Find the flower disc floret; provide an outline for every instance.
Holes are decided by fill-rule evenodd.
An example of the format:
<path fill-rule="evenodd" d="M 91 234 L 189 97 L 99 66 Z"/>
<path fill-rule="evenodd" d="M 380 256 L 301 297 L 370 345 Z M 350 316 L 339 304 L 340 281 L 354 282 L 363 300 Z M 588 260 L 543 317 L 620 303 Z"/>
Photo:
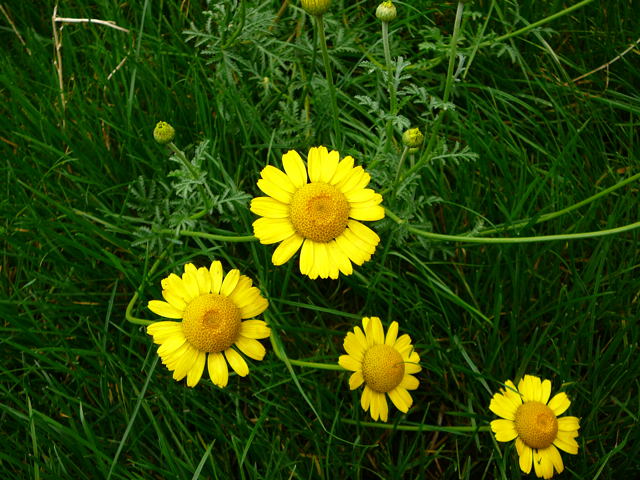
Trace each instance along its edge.
<path fill-rule="evenodd" d="M 551 382 L 532 375 L 526 375 L 518 383 L 517 388 L 510 379 L 505 382 L 505 388 L 494 394 L 489 406 L 490 410 L 502 418 L 491 421 L 491 427 L 497 441 L 506 442 L 514 440 L 519 459 L 520 469 L 525 473 L 529 473 L 533 467 L 537 477 L 548 479 L 553 477 L 554 471 L 560 473 L 565 469 L 559 450 L 574 454 L 578 454 L 578 444 L 575 439 L 580 428 L 579 419 L 571 416 L 560 417 L 569 407 L 571 402 L 563 391 L 550 398 Z"/>
<path fill-rule="evenodd" d="M 539 402 L 527 402 L 518 407 L 515 416 L 514 422 L 516 431 L 525 444 L 533 448 L 542 449 L 549 447 L 555 439 L 558 431 L 558 421 L 552 410 L 546 405 Z"/>
<path fill-rule="evenodd" d="M 343 233 L 348 223 L 350 207 L 345 195 L 333 186 L 325 183 L 312 183 L 304 186 L 294 193 L 290 206 L 290 217 L 295 230 L 303 237 L 319 242 L 327 242 L 334 239 Z"/>
<path fill-rule="evenodd" d="M 226 350 L 237 340 L 241 324 L 240 311 L 229 298 L 216 294 L 209 294 L 199 296 L 189 303 L 185 309 L 182 324 L 185 337 L 194 347 L 205 352 L 220 352 Z"/>
<path fill-rule="evenodd" d="M 396 388 L 401 382 L 404 376 L 405 369 L 402 357 L 397 350 L 390 346 L 386 345 L 374 345 L 365 352 L 362 364 L 363 377 L 366 384 L 374 391 L 380 393 L 386 393 Z"/>
<path fill-rule="evenodd" d="M 300 250 L 300 273 L 314 279 L 319 277 L 337 279 L 340 273 L 350 275 L 353 271 L 352 264 L 361 265 L 370 259 L 380 241 L 377 234 L 361 222 L 383 219 L 385 212 L 381 204 L 382 196 L 368 187 L 370 176 L 361 166 L 354 166 L 354 160 L 350 155 L 340 159 L 339 153 L 321 146 L 310 148 L 306 165 L 298 153 L 291 149 L 281 157 L 284 171 L 270 165 L 263 169 L 256 186 L 268 196 L 257 197 L 251 200 L 251 211 L 262 217 L 253 222 L 254 234 L 262 244 L 280 243 L 273 253 L 272 260 L 274 265 L 283 265 Z"/>
<path fill-rule="evenodd" d="M 174 380 L 180 380 L 187 376 L 187 386 L 193 387 L 199 382 L 206 366 L 213 384 L 223 387 L 228 383 L 228 364 L 240 377 L 249 374 L 249 367 L 239 351 L 253 360 L 262 360 L 266 352 L 265 347 L 257 340 L 270 337 L 270 329 L 265 322 L 254 318 L 268 308 L 268 302 L 252 284 L 252 280 L 233 268 L 225 277 L 220 261 L 213 261 L 210 268 L 197 268 L 191 264 L 185 265 L 183 276 L 171 274 L 161 281 L 165 301 L 149 300 L 148 309 L 160 316 L 181 321 L 159 321 L 148 326 L 147 331 L 153 338 L 154 343 L 159 344 L 158 353 L 162 361 L 173 374 Z"/>
<path fill-rule="evenodd" d="M 409 391 L 417 389 L 419 385 L 418 379 L 413 375 L 421 370 L 419 355 L 414 351 L 410 337 L 406 334 L 398 337 L 398 322 L 392 322 L 385 336 L 382 324 L 378 317 L 363 317 L 362 328 L 356 326 L 353 332 L 348 332 L 343 343 L 347 355 L 340 356 L 338 365 L 353 372 L 349 380 L 350 389 L 354 390 L 364 384 L 360 405 L 364 411 L 369 410 L 373 420 L 388 421 L 388 412 L 387 395 L 398 410 L 407 413 L 413 401 Z"/>

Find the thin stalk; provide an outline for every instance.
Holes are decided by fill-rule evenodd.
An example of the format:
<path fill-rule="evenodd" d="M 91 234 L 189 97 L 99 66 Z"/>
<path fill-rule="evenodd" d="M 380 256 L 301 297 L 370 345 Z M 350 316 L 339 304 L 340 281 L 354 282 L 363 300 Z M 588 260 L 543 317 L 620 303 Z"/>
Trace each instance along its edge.
<path fill-rule="evenodd" d="M 302 367 L 326 370 L 339 371 L 344 371 L 346 370 L 336 363 L 334 364 L 329 364 L 299 360 L 297 360 L 286 357 L 286 358 L 290 364 Z M 285 357 L 282 351 L 281 351 L 274 338 L 274 336 L 270 336 L 270 341 L 274 352 L 276 356 L 280 361 L 285 362 Z"/>
<path fill-rule="evenodd" d="M 457 235 L 448 235 L 429 232 L 410 226 L 407 227 L 407 231 L 432 240 L 469 243 L 488 244 L 508 244 L 531 243 L 592 238 L 617 234 L 632 230 L 640 227 L 640 221 L 634 223 L 611 229 L 573 234 L 567 234 L 527 237 L 498 238 L 492 237 L 486 238 Z M 392 212 L 385 208 L 386 215 L 397 223 L 402 224 L 407 222 L 400 218 Z"/>
<path fill-rule="evenodd" d="M 399 161 L 397 170 L 396 175 L 394 181 L 394 187 L 393 191 L 395 196 L 400 179 L 402 168 L 406 157 L 410 147 L 404 146 L 404 148 Z"/>
<path fill-rule="evenodd" d="M 587 5 L 593 2 L 595 0 L 584 0 L 578 3 L 558 12 L 510 33 L 501 36 L 489 41 L 482 42 L 478 47 L 483 47 L 515 37 L 552 21 Z"/>
<path fill-rule="evenodd" d="M 333 118 L 334 139 L 333 143 L 338 147 L 341 145 L 339 123 L 338 109 L 337 105 L 336 94 L 328 52 L 322 16 L 314 16 L 318 33 L 322 54 L 326 77 L 329 89 L 330 99 L 332 108 Z"/>
<path fill-rule="evenodd" d="M 639 173 L 621 181 L 616 184 L 601 191 L 579 202 L 560 210 L 541 215 L 537 218 L 533 219 L 530 218 L 517 221 L 508 225 L 499 225 L 495 227 L 482 230 L 476 233 L 478 235 L 486 235 L 506 230 L 513 229 L 530 224 L 534 225 L 556 218 L 586 205 L 640 178 L 640 173 Z"/>
<path fill-rule="evenodd" d="M 125 316 L 126 320 L 133 324 L 142 325 L 148 325 L 156 322 L 134 317 L 132 314 L 133 309 L 139 297 L 139 291 L 141 291 L 146 281 L 155 271 L 163 260 L 167 253 L 166 249 L 151 266 L 138 289 L 134 294 L 128 304 L 125 312 Z"/>
<path fill-rule="evenodd" d="M 185 155 L 173 142 L 169 142 L 168 145 L 170 148 L 188 169 L 194 181 L 198 182 L 199 180 L 196 171 L 193 166 L 188 160 Z M 196 185 L 208 212 L 211 208 L 210 197 L 206 193 L 202 184 L 198 183 Z"/>
<path fill-rule="evenodd" d="M 390 113 L 391 117 L 395 116 L 397 113 L 397 102 L 393 72 L 393 68 L 390 51 L 389 32 L 389 22 L 382 21 L 382 38 L 385 60 L 387 81 L 387 85 L 390 99 Z M 391 146 L 393 135 L 393 127 L 392 118 L 387 121 L 386 127 L 387 137 L 386 147 L 388 152 Z"/>
<path fill-rule="evenodd" d="M 239 236 L 229 236 L 207 233 L 196 231 L 183 230 L 178 232 L 178 236 L 182 236 L 196 238 L 201 238 L 218 241 L 233 243 L 237 243 L 250 242 L 258 240 L 255 236 L 251 235 Z M 171 229 L 160 229 L 158 230 L 154 230 L 154 233 L 163 234 L 174 235 L 175 231 Z"/>
<path fill-rule="evenodd" d="M 461 434 L 481 432 L 490 432 L 490 426 L 443 426 L 422 424 L 416 425 L 399 425 L 383 423 L 358 421 L 350 419 L 342 419 L 342 422 L 347 424 L 391 430 L 396 430 L 418 432 L 443 432 L 455 434 Z"/>

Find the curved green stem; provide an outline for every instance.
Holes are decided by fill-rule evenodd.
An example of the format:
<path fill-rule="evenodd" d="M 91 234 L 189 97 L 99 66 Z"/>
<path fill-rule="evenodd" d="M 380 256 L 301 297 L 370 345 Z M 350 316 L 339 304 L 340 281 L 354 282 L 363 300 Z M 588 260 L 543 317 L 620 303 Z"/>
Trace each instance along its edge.
<path fill-rule="evenodd" d="M 134 294 L 128 304 L 125 312 L 125 316 L 126 320 L 133 324 L 142 325 L 148 325 L 156 322 L 134 317 L 132 314 L 133 309 L 139 297 L 139 292 L 143 287 L 147 279 L 153 274 L 160 264 L 168 252 L 165 250 L 151 266 L 138 289 Z"/>
<path fill-rule="evenodd" d="M 491 45 L 525 33 L 529 31 L 552 21 L 587 5 L 593 2 L 595 0 L 584 0 L 577 3 L 558 12 L 510 33 L 501 36 L 489 41 L 482 42 L 478 47 L 483 47 Z"/>
<path fill-rule="evenodd" d="M 271 334 L 269 338 L 274 352 L 277 358 L 284 363 L 290 363 L 288 364 L 304 367 L 326 370 L 345 371 L 341 366 L 336 363 L 329 364 L 291 359 L 289 358 L 276 340 L 275 335 Z M 275 328 L 275 322 L 272 322 L 270 313 L 266 312 L 263 315 L 268 324 L 271 325 L 271 328 Z"/>
<path fill-rule="evenodd" d="M 640 221 L 620 227 L 610 229 L 572 234 L 548 235 L 529 237 L 496 238 L 496 237 L 485 238 L 459 235 L 448 235 L 429 232 L 411 226 L 407 226 L 408 231 L 415 234 L 432 240 L 443 241 L 468 243 L 489 244 L 507 244 L 530 243 L 593 238 L 603 236 L 612 235 L 635 229 L 640 227 Z M 398 224 L 404 224 L 407 222 L 400 218 L 392 212 L 385 208 L 386 215 Z"/>
<path fill-rule="evenodd" d="M 382 21 L 382 39 L 385 59 L 387 82 L 390 99 L 390 113 L 391 117 L 395 116 L 397 113 L 397 103 L 393 72 L 393 68 L 390 51 L 389 36 L 389 22 Z M 387 148 L 387 152 L 390 149 L 393 136 L 393 126 L 392 117 L 387 122 L 386 126 L 387 138 L 386 144 Z"/>
<path fill-rule="evenodd" d="M 196 231 L 182 230 L 177 234 L 181 236 L 203 238 L 211 240 L 235 243 L 250 242 L 259 240 L 255 236 L 251 235 L 239 236 L 230 236 L 206 233 Z M 154 233 L 171 235 L 175 234 L 175 231 L 171 229 L 160 229 L 158 230 L 154 230 Z"/>
<path fill-rule="evenodd" d="M 393 191 L 394 195 L 395 196 L 400 179 L 402 168 L 406 157 L 410 147 L 404 146 L 404 148 L 399 161 L 397 170 L 396 175 L 394 181 L 394 187 Z"/>
<path fill-rule="evenodd" d="M 541 215 L 536 218 L 523 219 L 507 225 L 498 225 L 492 228 L 485 229 L 477 232 L 477 235 L 485 235 L 507 230 L 518 228 L 527 225 L 534 225 L 553 219 L 577 209 L 590 203 L 636 180 L 640 179 L 640 172 L 634 175 L 583 200 L 563 209 L 545 214 Z"/>
<path fill-rule="evenodd" d="M 334 86 L 332 72 L 328 52 L 322 16 L 314 16 L 318 33 L 322 54 L 326 77 L 329 89 L 330 98 L 332 109 L 334 136 L 334 145 L 339 146 L 341 145 L 339 123 L 339 116 L 336 97 L 336 91 Z"/>
<path fill-rule="evenodd" d="M 424 153 L 420 158 L 428 158 L 431 152 L 434 147 L 442 120 L 447 110 L 446 105 L 449 100 L 453 84 L 453 77 L 457 51 L 457 46 L 460 35 L 460 29 L 464 7 L 464 3 L 460 0 L 457 5 L 456 16 L 454 22 L 454 26 L 449 49 L 449 60 L 445 85 L 445 89 L 443 97 L 443 109 L 441 109 L 434 123 L 431 127 L 426 129 L 426 131 L 431 131 L 431 135 Z M 422 163 L 419 161 L 416 168 Z"/>
<path fill-rule="evenodd" d="M 396 430 L 418 432 L 427 432 L 431 431 L 436 432 L 443 432 L 455 434 L 462 434 L 480 432 L 490 432 L 490 426 L 443 426 L 422 424 L 416 425 L 400 425 L 372 422 L 365 422 L 348 419 L 342 419 L 342 422 L 353 425 L 378 428 L 390 430 Z"/>

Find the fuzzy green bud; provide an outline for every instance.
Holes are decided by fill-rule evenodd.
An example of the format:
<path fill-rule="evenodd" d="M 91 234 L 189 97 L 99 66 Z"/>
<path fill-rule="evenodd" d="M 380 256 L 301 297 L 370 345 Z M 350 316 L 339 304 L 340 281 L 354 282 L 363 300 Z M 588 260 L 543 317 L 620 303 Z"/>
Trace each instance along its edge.
<path fill-rule="evenodd" d="M 301 0 L 302 7 L 308 14 L 316 16 L 321 16 L 329 10 L 331 4 L 331 0 Z"/>
<path fill-rule="evenodd" d="M 159 121 L 153 131 L 154 140 L 160 144 L 166 144 L 172 142 L 175 136 L 175 129 L 169 124 L 163 121 Z"/>
<path fill-rule="evenodd" d="M 424 136 L 417 127 L 407 130 L 403 133 L 402 138 L 403 143 L 406 147 L 411 148 L 417 148 L 421 146 L 424 140 Z"/>
<path fill-rule="evenodd" d="M 376 17 L 380 20 L 384 22 L 391 22 L 396 18 L 397 14 L 397 10 L 395 6 L 392 1 L 386 1 L 379 4 L 376 10 Z"/>

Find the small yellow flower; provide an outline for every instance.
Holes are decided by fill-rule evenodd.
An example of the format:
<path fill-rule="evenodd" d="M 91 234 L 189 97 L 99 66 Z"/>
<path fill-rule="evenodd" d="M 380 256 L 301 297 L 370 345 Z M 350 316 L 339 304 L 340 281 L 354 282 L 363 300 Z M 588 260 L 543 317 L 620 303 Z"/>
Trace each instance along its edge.
<path fill-rule="evenodd" d="M 388 421 L 388 406 L 385 393 L 399 410 L 406 413 L 413 403 L 412 398 L 408 391 L 418 389 L 419 381 L 412 375 L 421 371 L 419 355 L 414 351 L 409 335 L 405 334 L 398 338 L 398 322 L 392 322 L 385 337 L 382 323 L 378 317 L 364 317 L 362 320 L 363 330 L 356 326 L 353 332 L 347 333 L 343 345 L 347 355 L 339 356 L 339 365 L 348 370 L 354 371 L 349 380 L 350 389 L 354 390 L 364 384 L 364 389 L 361 398 L 361 406 L 365 412 L 369 410 L 373 420 Z"/>
<path fill-rule="evenodd" d="M 369 260 L 380 240 L 377 234 L 359 221 L 372 221 L 384 218 L 384 208 L 380 205 L 383 196 L 366 187 L 371 177 L 360 166 L 354 167 L 354 159 L 350 155 L 340 160 L 338 151 L 329 151 L 323 146 L 310 148 L 306 167 L 299 154 L 292 150 L 282 156 L 284 172 L 273 166 L 268 166 L 263 169 L 257 185 L 269 197 L 256 197 L 251 202 L 251 211 L 261 217 L 253 223 L 254 234 L 263 245 L 282 242 L 273 253 L 272 261 L 275 266 L 285 264 L 300 248 L 300 272 L 312 279 L 319 277 L 337 279 L 340 272 L 346 275 L 352 274 L 352 262 L 359 266 Z"/>
<path fill-rule="evenodd" d="M 331 4 L 331 0 L 301 0 L 301 4 L 304 10 L 311 15 L 320 16 L 327 12 Z"/>
<path fill-rule="evenodd" d="M 175 129 L 171 125 L 163 121 L 159 121 L 153 131 L 154 140 L 160 144 L 166 144 L 172 142 L 175 137 Z"/>
<path fill-rule="evenodd" d="M 270 337 L 270 330 L 264 321 L 252 319 L 266 310 L 268 302 L 252 284 L 252 280 L 233 269 L 225 277 L 220 261 L 214 261 L 209 268 L 197 268 L 192 264 L 185 265 L 182 277 L 172 274 L 162 280 L 162 295 L 166 301 L 150 300 L 147 308 L 162 317 L 181 320 L 181 322 L 167 321 L 156 322 L 147 327 L 147 331 L 153 338 L 154 343 L 159 344 L 158 353 L 162 361 L 173 374 L 173 378 L 178 381 L 186 376 L 188 387 L 193 387 L 200 381 L 206 362 L 211 381 L 222 388 L 228 384 L 227 362 L 238 375 L 245 376 L 250 372 L 246 361 L 233 347 L 255 360 L 262 360 L 266 352 L 265 347 L 256 340 Z"/>
<path fill-rule="evenodd" d="M 421 146 L 424 140 L 424 136 L 421 131 L 417 128 L 413 128 L 405 131 L 402 136 L 402 140 L 404 145 L 410 148 L 417 148 Z"/>
<path fill-rule="evenodd" d="M 570 416 L 557 418 L 568 409 L 571 403 L 564 392 L 559 393 L 549 400 L 551 391 L 551 382 L 532 375 L 525 375 L 516 388 L 511 380 L 505 382 L 506 389 L 501 389 L 499 393 L 494 394 L 489 407 L 491 411 L 502 418 L 491 422 L 491 428 L 495 435 L 497 441 L 504 442 L 514 440 L 519 457 L 519 466 L 523 472 L 530 473 L 533 464 L 537 478 L 552 479 L 555 470 L 560 474 L 564 468 L 558 448 L 572 454 L 578 454 L 578 445 L 575 439 L 578 435 L 579 418 Z"/>
<path fill-rule="evenodd" d="M 384 22 L 391 22 L 396 18 L 397 14 L 397 10 L 395 6 L 392 1 L 384 1 L 377 6 L 376 13 L 376 17 L 380 20 Z"/>

